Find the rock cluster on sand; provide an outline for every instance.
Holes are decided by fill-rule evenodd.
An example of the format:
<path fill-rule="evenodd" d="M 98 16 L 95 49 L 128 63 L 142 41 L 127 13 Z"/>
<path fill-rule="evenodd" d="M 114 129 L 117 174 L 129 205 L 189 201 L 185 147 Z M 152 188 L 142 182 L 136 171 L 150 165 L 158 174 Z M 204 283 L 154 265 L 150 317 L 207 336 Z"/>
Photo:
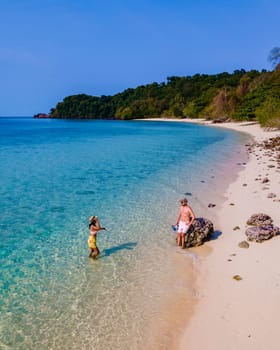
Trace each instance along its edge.
<path fill-rule="evenodd" d="M 247 220 L 247 224 L 249 225 L 253 225 L 254 226 L 248 228 L 245 232 L 246 235 L 248 240 L 251 241 L 259 242 L 260 243 L 275 236 L 280 233 L 279 232 L 279 228 L 275 226 L 272 224 L 273 220 L 268 215 L 262 213 L 258 214 L 254 214 Z"/>
<path fill-rule="evenodd" d="M 247 221 L 247 225 L 257 226 L 260 225 L 268 225 L 272 224 L 273 221 L 270 216 L 266 215 L 268 214 L 258 213 L 260 214 L 253 214 Z"/>
<path fill-rule="evenodd" d="M 268 152 L 267 155 L 270 155 L 272 160 L 274 159 L 278 164 L 279 167 L 280 163 L 280 136 L 275 136 L 277 137 L 270 138 L 264 142 L 258 143 L 255 146 L 261 149 L 265 149 Z M 271 166 L 272 165 L 268 166 L 271 167 Z"/>
<path fill-rule="evenodd" d="M 196 218 L 190 228 L 188 232 L 188 234 L 186 238 L 186 247 L 190 247 L 202 245 L 205 241 L 209 240 L 214 231 L 214 227 L 212 222 L 209 220 L 205 218 Z"/>

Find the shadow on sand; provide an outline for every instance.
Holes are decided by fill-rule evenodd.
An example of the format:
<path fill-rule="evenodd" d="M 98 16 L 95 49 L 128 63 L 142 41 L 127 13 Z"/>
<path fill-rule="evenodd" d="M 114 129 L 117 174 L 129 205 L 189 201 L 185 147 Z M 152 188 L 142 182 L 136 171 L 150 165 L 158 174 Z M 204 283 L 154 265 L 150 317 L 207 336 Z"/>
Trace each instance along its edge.
<path fill-rule="evenodd" d="M 222 232 L 218 230 L 215 230 L 211 236 L 210 241 L 218 239 L 221 234 L 222 236 Z"/>
<path fill-rule="evenodd" d="M 129 243 L 124 243 L 114 247 L 103 250 L 98 258 L 102 258 L 108 256 L 109 256 L 122 250 L 132 250 L 136 247 L 137 243 L 138 242 L 127 242 Z"/>

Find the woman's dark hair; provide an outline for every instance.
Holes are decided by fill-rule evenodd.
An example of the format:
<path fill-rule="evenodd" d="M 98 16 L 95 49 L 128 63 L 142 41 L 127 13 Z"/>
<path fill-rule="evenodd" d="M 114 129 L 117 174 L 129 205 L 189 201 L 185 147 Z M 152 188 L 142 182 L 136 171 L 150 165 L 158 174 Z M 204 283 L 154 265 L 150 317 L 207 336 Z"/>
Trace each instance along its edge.
<path fill-rule="evenodd" d="M 91 225 L 94 225 L 95 227 L 96 221 L 93 219 L 88 226 L 89 229 Z"/>

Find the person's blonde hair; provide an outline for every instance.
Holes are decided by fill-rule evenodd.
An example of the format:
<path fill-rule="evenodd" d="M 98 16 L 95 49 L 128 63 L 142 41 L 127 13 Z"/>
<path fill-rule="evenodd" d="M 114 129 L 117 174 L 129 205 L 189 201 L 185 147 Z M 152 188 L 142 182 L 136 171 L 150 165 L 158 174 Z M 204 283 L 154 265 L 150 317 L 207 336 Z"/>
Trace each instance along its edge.
<path fill-rule="evenodd" d="M 184 198 L 180 200 L 181 204 L 186 203 L 187 205 L 188 201 L 186 198 Z"/>

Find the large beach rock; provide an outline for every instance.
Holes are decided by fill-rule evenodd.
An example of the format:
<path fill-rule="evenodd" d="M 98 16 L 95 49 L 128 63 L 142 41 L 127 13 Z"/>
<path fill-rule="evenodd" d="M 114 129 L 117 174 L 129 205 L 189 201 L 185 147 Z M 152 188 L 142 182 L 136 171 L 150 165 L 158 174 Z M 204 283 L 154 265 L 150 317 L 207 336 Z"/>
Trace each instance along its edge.
<path fill-rule="evenodd" d="M 279 228 L 273 225 L 260 225 L 258 226 L 254 226 L 247 229 L 246 229 L 245 233 L 248 238 L 246 238 L 250 241 L 253 241 L 261 243 L 262 242 L 265 240 L 269 239 L 278 234 L 279 234 Z"/>
<path fill-rule="evenodd" d="M 247 220 L 247 224 L 250 225 L 256 226 L 261 225 L 271 225 L 273 221 L 270 216 L 266 215 L 268 214 L 258 213 L 260 214 L 254 214 Z"/>
<path fill-rule="evenodd" d="M 190 247 L 202 245 L 205 241 L 209 240 L 214 231 L 214 228 L 213 223 L 209 220 L 205 218 L 196 218 L 190 228 L 186 237 L 186 247 Z"/>

